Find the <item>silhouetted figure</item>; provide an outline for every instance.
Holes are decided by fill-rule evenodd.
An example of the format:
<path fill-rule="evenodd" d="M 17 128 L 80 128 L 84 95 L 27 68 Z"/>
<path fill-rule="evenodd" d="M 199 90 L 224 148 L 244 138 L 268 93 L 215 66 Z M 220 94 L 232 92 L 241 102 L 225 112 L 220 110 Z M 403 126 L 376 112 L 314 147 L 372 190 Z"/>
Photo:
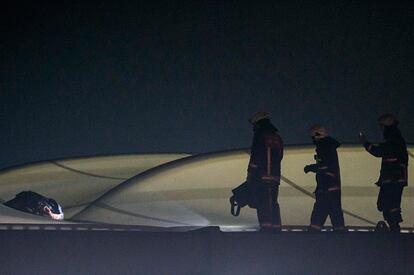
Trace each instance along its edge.
<path fill-rule="evenodd" d="M 369 153 L 376 157 L 382 158 L 380 174 L 379 180 L 375 184 L 380 187 L 377 204 L 378 210 L 382 212 L 384 218 L 388 223 L 391 232 L 400 232 L 400 227 L 399 223 L 403 221 L 401 214 L 401 200 L 403 189 L 408 184 L 408 156 L 406 143 L 398 127 L 399 121 L 391 114 L 383 114 L 378 120 L 380 125 L 383 130 L 383 135 L 385 142 L 378 144 L 369 143 L 363 132 L 360 132 L 359 139 Z"/>
<path fill-rule="evenodd" d="M 270 115 L 266 112 L 258 112 L 249 121 L 253 126 L 254 135 L 251 150 L 251 154 L 248 169 L 248 173 L 247 182 L 255 186 L 255 205 L 257 209 L 257 214 L 261 230 L 275 230 L 277 231 L 281 229 L 281 221 L 279 205 L 277 200 L 280 182 L 281 168 L 281 161 L 283 157 L 283 142 L 281 138 L 278 134 L 278 130 L 270 123 Z"/>
<path fill-rule="evenodd" d="M 63 220 L 64 216 L 61 206 L 53 199 L 45 197 L 35 192 L 29 191 L 24 191 L 17 194 L 14 199 L 8 201 L 3 204 L 7 206 L 21 211 L 23 211 L 32 214 L 48 217 L 55 220 Z"/>
<path fill-rule="evenodd" d="M 337 152 L 337 149 L 340 145 L 340 143 L 331 137 L 329 137 L 326 129 L 319 125 L 315 125 L 308 131 L 316 147 L 315 164 L 308 165 L 304 167 L 304 173 L 312 172 L 316 173 L 316 180 L 317 184 L 315 192 L 315 202 L 311 217 L 311 224 L 309 228 L 310 231 L 320 231 L 326 220 L 329 214 L 334 231 L 343 231 L 345 230 L 343 213 L 341 203 L 341 190 L 340 171 Z"/>

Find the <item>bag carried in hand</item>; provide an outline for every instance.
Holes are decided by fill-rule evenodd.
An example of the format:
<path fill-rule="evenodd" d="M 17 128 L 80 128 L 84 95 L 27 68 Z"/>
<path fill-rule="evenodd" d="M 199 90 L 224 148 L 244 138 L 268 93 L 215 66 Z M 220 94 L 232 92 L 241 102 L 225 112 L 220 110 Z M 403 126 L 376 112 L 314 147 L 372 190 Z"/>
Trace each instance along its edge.
<path fill-rule="evenodd" d="M 231 214 L 234 216 L 238 216 L 240 213 L 240 209 L 245 206 L 247 205 L 252 208 L 256 208 L 256 195 L 255 197 L 256 189 L 256 185 L 251 182 L 245 181 L 247 182 L 244 182 L 239 186 L 232 190 L 233 196 L 230 197 L 231 210 Z"/>

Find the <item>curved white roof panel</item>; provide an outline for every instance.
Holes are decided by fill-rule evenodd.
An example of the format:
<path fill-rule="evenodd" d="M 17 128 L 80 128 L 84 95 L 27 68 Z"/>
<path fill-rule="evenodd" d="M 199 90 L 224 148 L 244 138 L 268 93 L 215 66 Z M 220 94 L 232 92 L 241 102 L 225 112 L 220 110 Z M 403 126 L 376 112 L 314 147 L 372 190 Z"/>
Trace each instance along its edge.
<path fill-rule="evenodd" d="M 230 216 L 228 199 L 231 194 L 231 190 L 244 181 L 249 157 L 246 149 L 194 156 L 182 159 L 157 167 L 128 180 L 107 193 L 78 214 L 74 216 L 74 220 L 90 222 L 168 227 L 173 226 L 219 226 L 223 227 L 244 226 L 257 226 L 257 220 L 255 210 L 244 207 L 239 217 Z M 379 176 L 380 159 L 372 157 L 360 146 L 353 145 L 340 147 L 339 153 L 343 191 L 342 198 L 346 224 L 354 226 L 371 226 L 383 218 L 376 208 L 378 189 L 374 184 Z M 308 225 L 314 201 L 311 195 L 315 187 L 314 174 L 304 174 L 302 169 L 305 165 L 313 162 L 314 148 L 306 146 L 286 147 L 282 167 L 282 179 L 279 198 L 283 225 Z M 413 182 L 414 170 L 413 155 L 414 147 L 410 146 L 409 187 L 405 188 L 402 203 L 403 216 L 405 220 L 402 226 L 414 227 L 414 201 Z"/>
<path fill-rule="evenodd" d="M 65 214 L 65 218 L 69 218 L 76 213 L 103 194 L 117 185 L 134 176 L 148 169 L 173 160 L 187 156 L 186 154 L 130 154 L 126 155 L 119 155 L 79 158 L 48 161 L 14 167 L 0 171 L 0 202 L 4 202 L 11 199 L 19 192 L 29 190 L 37 192 L 45 196 L 56 199 L 63 207 Z M 4 222 L 11 219 L 6 218 L 3 209 L 0 209 L 0 221 Z M 8 213 L 7 217 L 13 214 Z M 19 219 L 23 222 L 25 219 Z"/>

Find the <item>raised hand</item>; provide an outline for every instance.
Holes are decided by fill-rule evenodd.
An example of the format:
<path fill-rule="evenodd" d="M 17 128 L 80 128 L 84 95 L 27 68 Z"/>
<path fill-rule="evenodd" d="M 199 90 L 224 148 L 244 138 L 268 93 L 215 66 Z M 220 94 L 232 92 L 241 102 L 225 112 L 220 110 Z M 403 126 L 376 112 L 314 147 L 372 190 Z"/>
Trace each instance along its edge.
<path fill-rule="evenodd" d="M 367 139 L 365 135 L 361 130 L 358 135 L 358 139 L 359 143 L 364 144 L 367 142 Z"/>

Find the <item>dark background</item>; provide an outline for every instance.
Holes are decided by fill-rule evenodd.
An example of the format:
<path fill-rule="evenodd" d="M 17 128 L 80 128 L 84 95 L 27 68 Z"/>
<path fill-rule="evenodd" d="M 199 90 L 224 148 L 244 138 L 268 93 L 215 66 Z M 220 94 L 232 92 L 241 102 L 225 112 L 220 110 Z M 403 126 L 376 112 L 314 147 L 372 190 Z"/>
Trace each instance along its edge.
<path fill-rule="evenodd" d="M 309 1 L 251 2 L 231 1 L 140 2 L 133 4 L 65 1 L 60 3 L 41 1 L 23 2 L 15 1 L 11 4 L 2 2 L 0 9 L 0 134 L 0 167 L 53 158 L 135 152 L 205 152 L 250 146 L 251 128 L 246 119 L 257 111 L 268 109 L 286 144 L 310 143 L 305 130 L 315 122 L 324 123 L 341 142 L 355 142 L 357 132 L 362 128 L 372 140 L 381 140 L 381 135 L 376 120 L 382 112 L 393 112 L 400 118 L 402 130 L 407 142 L 414 142 L 413 78 L 414 62 L 414 8 L 410 2 L 377 3 L 368 1 Z"/>

